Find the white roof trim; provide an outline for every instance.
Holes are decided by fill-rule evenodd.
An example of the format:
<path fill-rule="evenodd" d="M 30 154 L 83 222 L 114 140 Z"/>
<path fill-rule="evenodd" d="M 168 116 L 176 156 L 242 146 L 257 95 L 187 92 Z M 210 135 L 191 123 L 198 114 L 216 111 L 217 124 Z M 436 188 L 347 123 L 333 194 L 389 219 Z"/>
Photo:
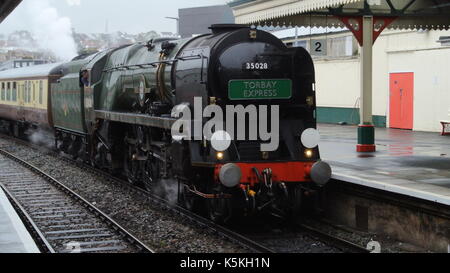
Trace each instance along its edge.
<path fill-rule="evenodd" d="M 329 7 L 337 7 L 341 5 L 346 5 L 345 9 L 349 11 L 361 8 L 363 0 L 257 0 L 237 5 L 232 7 L 236 18 L 236 22 L 240 24 L 246 24 L 282 26 L 308 26 L 336 28 L 346 27 L 339 19 L 333 16 L 326 16 L 318 14 L 308 15 L 308 13 L 328 11 Z M 432 0 L 419 0 L 410 7 L 409 11 L 395 20 L 388 28 L 391 29 L 416 29 L 441 30 L 450 28 L 450 6 L 445 5 L 441 7 L 442 13 L 430 17 L 426 15 L 422 16 L 416 16 L 415 11 L 434 3 Z M 385 1 L 381 0 L 380 5 L 374 5 L 373 10 L 380 14 L 389 14 L 390 10 Z M 394 2 L 398 8 L 409 3 L 409 0 L 395 0 L 400 2 Z"/>
<path fill-rule="evenodd" d="M 6 70 L 0 72 L 0 80 L 20 79 L 29 78 L 42 77 L 46 77 L 50 76 L 50 73 L 59 66 L 60 66 L 64 63 L 52 63 L 50 64 L 46 64 L 30 66 L 29 67 L 17 68 Z"/>
<path fill-rule="evenodd" d="M 322 10 L 331 7 L 358 2 L 361 2 L 362 0 L 290 0 L 278 0 L 276 1 L 258 1 L 254 2 L 255 5 L 246 5 L 241 9 L 238 7 L 235 8 L 235 14 L 237 23 L 244 24 L 249 24 L 264 21 L 270 21 L 276 18 L 292 16 L 292 15 Z M 258 5 L 258 7 L 254 6 Z"/>

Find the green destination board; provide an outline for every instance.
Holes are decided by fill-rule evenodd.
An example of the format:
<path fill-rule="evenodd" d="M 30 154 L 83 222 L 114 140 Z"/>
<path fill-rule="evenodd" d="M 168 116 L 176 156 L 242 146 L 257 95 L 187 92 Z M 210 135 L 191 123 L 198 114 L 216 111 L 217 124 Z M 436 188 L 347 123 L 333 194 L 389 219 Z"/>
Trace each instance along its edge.
<path fill-rule="evenodd" d="M 268 80 L 264 79 L 262 80 L 233 80 L 229 82 L 229 99 L 234 100 L 248 100 L 279 99 L 290 99 L 292 96 L 292 81 L 287 79 L 278 79 Z"/>

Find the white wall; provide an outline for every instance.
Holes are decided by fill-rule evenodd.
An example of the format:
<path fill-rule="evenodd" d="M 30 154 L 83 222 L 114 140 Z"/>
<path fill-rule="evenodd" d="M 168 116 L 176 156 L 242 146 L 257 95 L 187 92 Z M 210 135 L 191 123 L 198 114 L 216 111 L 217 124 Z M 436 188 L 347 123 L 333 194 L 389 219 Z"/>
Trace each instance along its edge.
<path fill-rule="evenodd" d="M 317 99 L 319 107 L 333 107 L 354 108 L 360 96 L 360 77 L 359 68 L 360 64 L 358 59 L 350 59 L 344 60 L 333 60 L 329 61 L 325 60 L 315 61 L 316 71 L 316 81 Z"/>
<path fill-rule="evenodd" d="M 389 82 L 390 73 L 397 72 L 415 72 L 414 125 L 414 130 L 421 131 L 441 131 L 440 120 L 449 120 L 450 102 L 450 47 L 442 47 L 438 41 L 440 36 L 450 36 L 450 31 L 428 31 L 424 32 L 408 31 L 385 31 L 379 38 L 374 47 L 374 64 L 373 115 L 386 116 L 389 124 L 389 101 L 390 97 Z M 359 57 L 354 58 L 328 59 L 315 59 L 316 64 L 318 107 L 338 107 L 353 108 L 360 97 L 360 66 Z"/>
<path fill-rule="evenodd" d="M 441 131 L 440 120 L 449 120 L 450 100 L 450 47 L 443 47 L 437 42 L 440 36 L 450 36 L 450 32 L 446 31 L 428 31 L 424 32 L 388 33 L 380 38 L 387 41 L 386 54 L 389 60 L 388 73 L 397 72 L 414 72 L 414 130 L 421 131 Z"/>

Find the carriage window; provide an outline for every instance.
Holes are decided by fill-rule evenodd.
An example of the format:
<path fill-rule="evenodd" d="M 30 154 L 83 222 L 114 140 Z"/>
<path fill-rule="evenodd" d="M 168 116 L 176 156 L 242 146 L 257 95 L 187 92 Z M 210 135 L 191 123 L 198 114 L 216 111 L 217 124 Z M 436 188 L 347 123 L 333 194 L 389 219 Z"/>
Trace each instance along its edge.
<path fill-rule="evenodd" d="M 27 89 L 27 81 L 25 81 L 23 86 L 23 90 L 22 88 L 23 92 L 22 97 L 25 104 L 27 101 L 27 93 L 26 95 Z"/>
<path fill-rule="evenodd" d="M 23 86 L 23 100 L 25 104 L 27 101 L 27 82 L 26 80 Z"/>
<path fill-rule="evenodd" d="M 5 83 L 3 81 L 1 84 L 1 95 L 0 99 L 3 101 L 5 101 L 6 97 L 5 87 Z"/>
<path fill-rule="evenodd" d="M 23 100 L 23 86 L 22 84 L 18 84 L 18 100 L 21 101 Z"/>
<path fill-rule="evenodd" d="M 11 101 L 11 84 L 9 81 L 7 84 L 6 99 L 7 101 Z"/>
<path fill-rule="evenodd" d="M 39 104 L 43 104 L 43 82 L 42 79 L 39 83 Z"/>
<path fill-rule="evenodd" d="M 13 102 L 17 101 L 17 83 L 15 82 L 13 82 L 12 87 L 13 85 L 12 90 L 12 101 L 15 101 Z"/>
<path fill-rule="evenodd" d="M 29 82 L 28 85 L 28 103 L 32 102 L 31 101 L 31 84 L 33 83 Z"/>
<path fill-rule="evenodd" d="M 24 101 L 27 103 L 31 102 L 30 101 L 30 82 L 28 81 L 26 81 L 25 86 L 25 94 L 24 99 L 25 97 Z"/>
<path fill-rule="evenodd" d="M 31 98 L 31 102 L 35 102 L 36 100 L 36 95 L 35 97 L 36 93 L 35 95 L 36 88 L 35 90 L 34 82 L 30 83 L 32 84 L 32 87 L 31 87 L 33 91 L 33 96 Z"/>

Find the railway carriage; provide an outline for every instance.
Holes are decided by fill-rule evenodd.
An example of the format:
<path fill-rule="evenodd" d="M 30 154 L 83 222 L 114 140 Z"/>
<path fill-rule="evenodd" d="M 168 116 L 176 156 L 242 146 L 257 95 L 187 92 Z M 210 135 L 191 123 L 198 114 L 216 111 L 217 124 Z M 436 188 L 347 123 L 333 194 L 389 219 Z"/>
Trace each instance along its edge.
<path fill-rule="evenodd" d="M 18 137 L 23 135 L 28 128 L 41 128 L 49 130 L 53 129 L 53 118 L 51 106 L 52 105 L 51 96 L 51 84 L 57 81 L 61 74 L 61 64 L 49 64 L 3 71 L 0 74 L 0 125 L 11 131 Z"/>

